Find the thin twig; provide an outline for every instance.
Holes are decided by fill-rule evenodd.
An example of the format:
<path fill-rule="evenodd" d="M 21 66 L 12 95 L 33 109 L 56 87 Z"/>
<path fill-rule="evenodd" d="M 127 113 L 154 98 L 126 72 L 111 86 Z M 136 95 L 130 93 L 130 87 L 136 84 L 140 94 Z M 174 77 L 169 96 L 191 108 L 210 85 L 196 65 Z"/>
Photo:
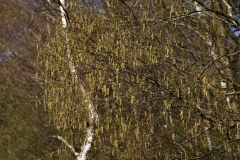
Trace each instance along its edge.
<path fill-rule="evenodd" d="M 200 73 L 199 75 L 202 75 L 206 69 L 210 67 L 212 65 L 218 60 L 224 57 L 234 56 L 240 53 L 240 51 L 230 54 L 225 54 L 223 55 L 218 57 L 211 62 L 206 66 L 204 68 Z"/>

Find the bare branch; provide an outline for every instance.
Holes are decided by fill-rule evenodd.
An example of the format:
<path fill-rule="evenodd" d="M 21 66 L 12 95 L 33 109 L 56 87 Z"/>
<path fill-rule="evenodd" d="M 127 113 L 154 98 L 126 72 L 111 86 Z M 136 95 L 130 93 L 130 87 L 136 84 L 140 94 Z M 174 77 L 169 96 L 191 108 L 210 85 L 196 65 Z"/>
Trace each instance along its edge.
<path fill-rule="evenodd" d="M 64 143 L 69 149 L 71 149 L 72 152 L 75 153 L 75 151 L 74 147 L 67 142 L 67 140 L 66 140 L 60 136 L 56 135 L 57 136 L 51 136 L 58 139 Z"/>
<path fill-rule="evenodd" d="M 229 145 L 240 141 L 240 139 L 236 139 L 234 140 L 233 140 L 226 142 L 223 143 L 217 147 L 215 147 L 212 149 L 213 150 L 209 152 L 202 156 L 191 158 L 190 159 L 190 160 L 203 159 L 209 156 L 215 151 L 227 145 L 228 144 Z"/>
<path fill-rule="evenodd" d="M 218 57 L 211 62 L 206 66 L 204 68 L 200 73 L 199 75 L 202 75 L 206 69 L 210 67 L 212 65 L 218 60 L 224 57 L 229 56 L 234 56 L 240 53 L 240 51 L 230 54 L 225 54 L 221 56 Z"/>
<path fill-rule="evenodd" d="M 226 95 L 235 95 L 240 94 L 240 92 L 234 92 L 236 91 L 228 93 L 224 94 Z"/>

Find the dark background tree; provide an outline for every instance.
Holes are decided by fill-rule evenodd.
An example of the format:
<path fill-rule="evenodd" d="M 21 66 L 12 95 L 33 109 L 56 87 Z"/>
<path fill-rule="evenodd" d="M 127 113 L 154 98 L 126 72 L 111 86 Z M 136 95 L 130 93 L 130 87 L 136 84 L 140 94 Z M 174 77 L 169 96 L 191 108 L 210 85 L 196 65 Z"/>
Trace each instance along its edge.
<path fill-rule="evenodd" d="M 0 78 L 0 159 L 4 160 L 27 159 L 60 159 L 58 152 L 61 152 L 60 142 L 56 141 L 52 137 L 56 132 L 55 126 L 50 124 L 46 125 L 45 121 L 48 113 L 44 110 L 43 105 L 36 105 L 41 99 L 41 84 L 36 80 L 35 75 L 37 68 L 35 64 L 37 52 L 37 42 L 40 47 L 51 34 L 49 32 L 53 23 L 54 10 L 48 5 L 42 1 L 26 0 L 2 0 L 0 6 L 0 13 L 1 11 L 0 24 Z M 71 155 L 64 156 L 64 152 L 62 158 L 63 159 L 70 159 Z M 38 38 L 41 34 L 41 39 Z"/>

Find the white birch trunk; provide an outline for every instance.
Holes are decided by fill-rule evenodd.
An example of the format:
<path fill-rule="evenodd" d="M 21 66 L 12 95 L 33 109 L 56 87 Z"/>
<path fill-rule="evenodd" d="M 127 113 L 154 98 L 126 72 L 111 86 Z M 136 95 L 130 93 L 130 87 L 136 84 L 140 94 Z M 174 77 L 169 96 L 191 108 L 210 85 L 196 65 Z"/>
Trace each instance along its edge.
<path fill-rule="evenodd" d="M 84 87 L 79 81 L 78 77 L 76 73 L 76 68 L 74 64 L 74 61 L 70 54 L 70 49 L 68 49 L 67 54 L 67 55 L 69 62 L 69 67 L 71 74 L 75 81 L 75 83 L 79 85 L 81 87 L 79 88 L 83 94 L 85 99 L 85 103 L 88 104 L 89 114 L 89 126 L 86 130 L 86 136 L 84 141 L 79 152 L 75 150 L 74 146 L 70 145 L 65 139 L 60 136 L 53 136 L 55 137 L 61 141 L 74 153 L 77 158 L 77 160 L 86 160 L 87 154 L 88 152 L 91 148 L 94 136 L 93 130 L 93 126 L 95 122 L 96 122 L 98 118 L 98 114 L 97 114 L 93 105 L 93 104 L 88 96 L 88 92 Z M 67 19 L 65 11 L 63 7 L 65 7 L 65 0 L 60 0 L 60 9 L 61 13 L 62 27 L 65 28 L 67 27 Z M 70 37 L 66 36 L 66 42 L 68 42 L 69 38 Z"/>

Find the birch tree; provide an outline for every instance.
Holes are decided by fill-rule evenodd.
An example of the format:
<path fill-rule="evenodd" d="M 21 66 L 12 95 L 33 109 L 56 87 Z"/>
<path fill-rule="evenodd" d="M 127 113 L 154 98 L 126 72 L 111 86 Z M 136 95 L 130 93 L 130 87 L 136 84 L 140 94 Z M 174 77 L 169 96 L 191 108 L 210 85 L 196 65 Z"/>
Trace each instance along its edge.
<path fill-rule="evenodd" d="M 60 11 L 62 24 L 61 29 L 59 28 L 64 36 L 62 40 L 64 50 L 57 50 L 52 52 L 51 55 L 55 55 L 60 56 L 65 55 L 64 59 L 65 66 L 62 66 L 65 72 L 60 79 L 66 82 L 56 86 L 56 82 L 49 80 L 46 76 L 45 83 L 47 87 L 45 90 L 46 97 L 45 101 L 46 101 L 50 111 L 53 115 L 54 121 L 58 128 L 64 130 L 69 130 L 70 135 L 71 139 L 66 139 L 64 136 L 56 135 L 53 136 L 61 141 L 74 153 L 78 160 L 86 160 L 87 153 L 90 149 L 92 144 L 94 135 L 93 130 L 93 126 L 97 120 L 97 114 L 93 105 L 92 101 L 89 96 L 88 92 L 76 73 L 77 72 L 75 64 L 75 61 L 72 56 L 72 52 L 69 43 L 71 39 L 66 29 L 69 19 L 66 6 L 64 0 L 58 1 Z M 51 59 L 48 59 L 46 63 L 46 67 L 50 66 L 51 70 L 45 70 L 51 74 L 55 73 L 57 74 L 62 73 L 61 68 L 53 67 L 53 68 L 47 63 L 60 63 L 55 61 L 55 58 Z M 83 141 L 81 146 L 79 146 L 79 141 L 76 136 L 77 132 L 80 128 L 85 128 L 86 133 L 86 137 Z M 54 96 L 56 92 L 58 94 L 54 99 L 48 100 L 53 93 Z M 84 120 L 84 127 L 80 122 L 81 119 Z M 86 116 L 86 112 L 89 112 L 88 116 Z M 69 94 L 68 98 L 64 97 Z M 48 1 L 49 5 L 52 2 Z M 71 93 L 75 93 L 72 96 Z M 88 107 L 83 107 L 82 105 L 86 106 Z M 59 76 L 58 74 L 54 76 Z"/>
<path fill-rule="evenodd" d="M 238 13 L 229 14 L 233 3 L 221 2 L 183 1 L 179 0 L 173 1 L 117 1 L 112 1 L 100 12 L 96 13 L 93 6 L 77 10 L 75 4 L 69 4 L 69 12 L 70 22 L 63 30 L 62 26 L 57 27 L 56 34 L 46 46 L 40 50 L 38 63 L 42 70 L 39 74 L 45 79 L 45 97 L 44 101 L 50 112 L 50 116 L 59 129 L 64 131 L 64 135 L 56 136 L 75 153 L 81 153 L 84 147 L 78 151 L 76 146 L 86 142 L 85 135 L 90 130 L 94 135 L 94 146 L 89 155 L 90 159 L 94 157 L 94 153 L 101 153 L 105 159 L 211 159 L 238 159 L 240 153 L 237 148 L 239 144 L 238 111 L 239 69 L 239 62 L 238 57 L 240 53 L 238 37 L 232 33 L 230 27 L 238 27 L 238 23 L 233 15 Z M 98 121 L 89 118 L 98 116 Z M 71 12 L 72 6 L 76 12 Z"/>

